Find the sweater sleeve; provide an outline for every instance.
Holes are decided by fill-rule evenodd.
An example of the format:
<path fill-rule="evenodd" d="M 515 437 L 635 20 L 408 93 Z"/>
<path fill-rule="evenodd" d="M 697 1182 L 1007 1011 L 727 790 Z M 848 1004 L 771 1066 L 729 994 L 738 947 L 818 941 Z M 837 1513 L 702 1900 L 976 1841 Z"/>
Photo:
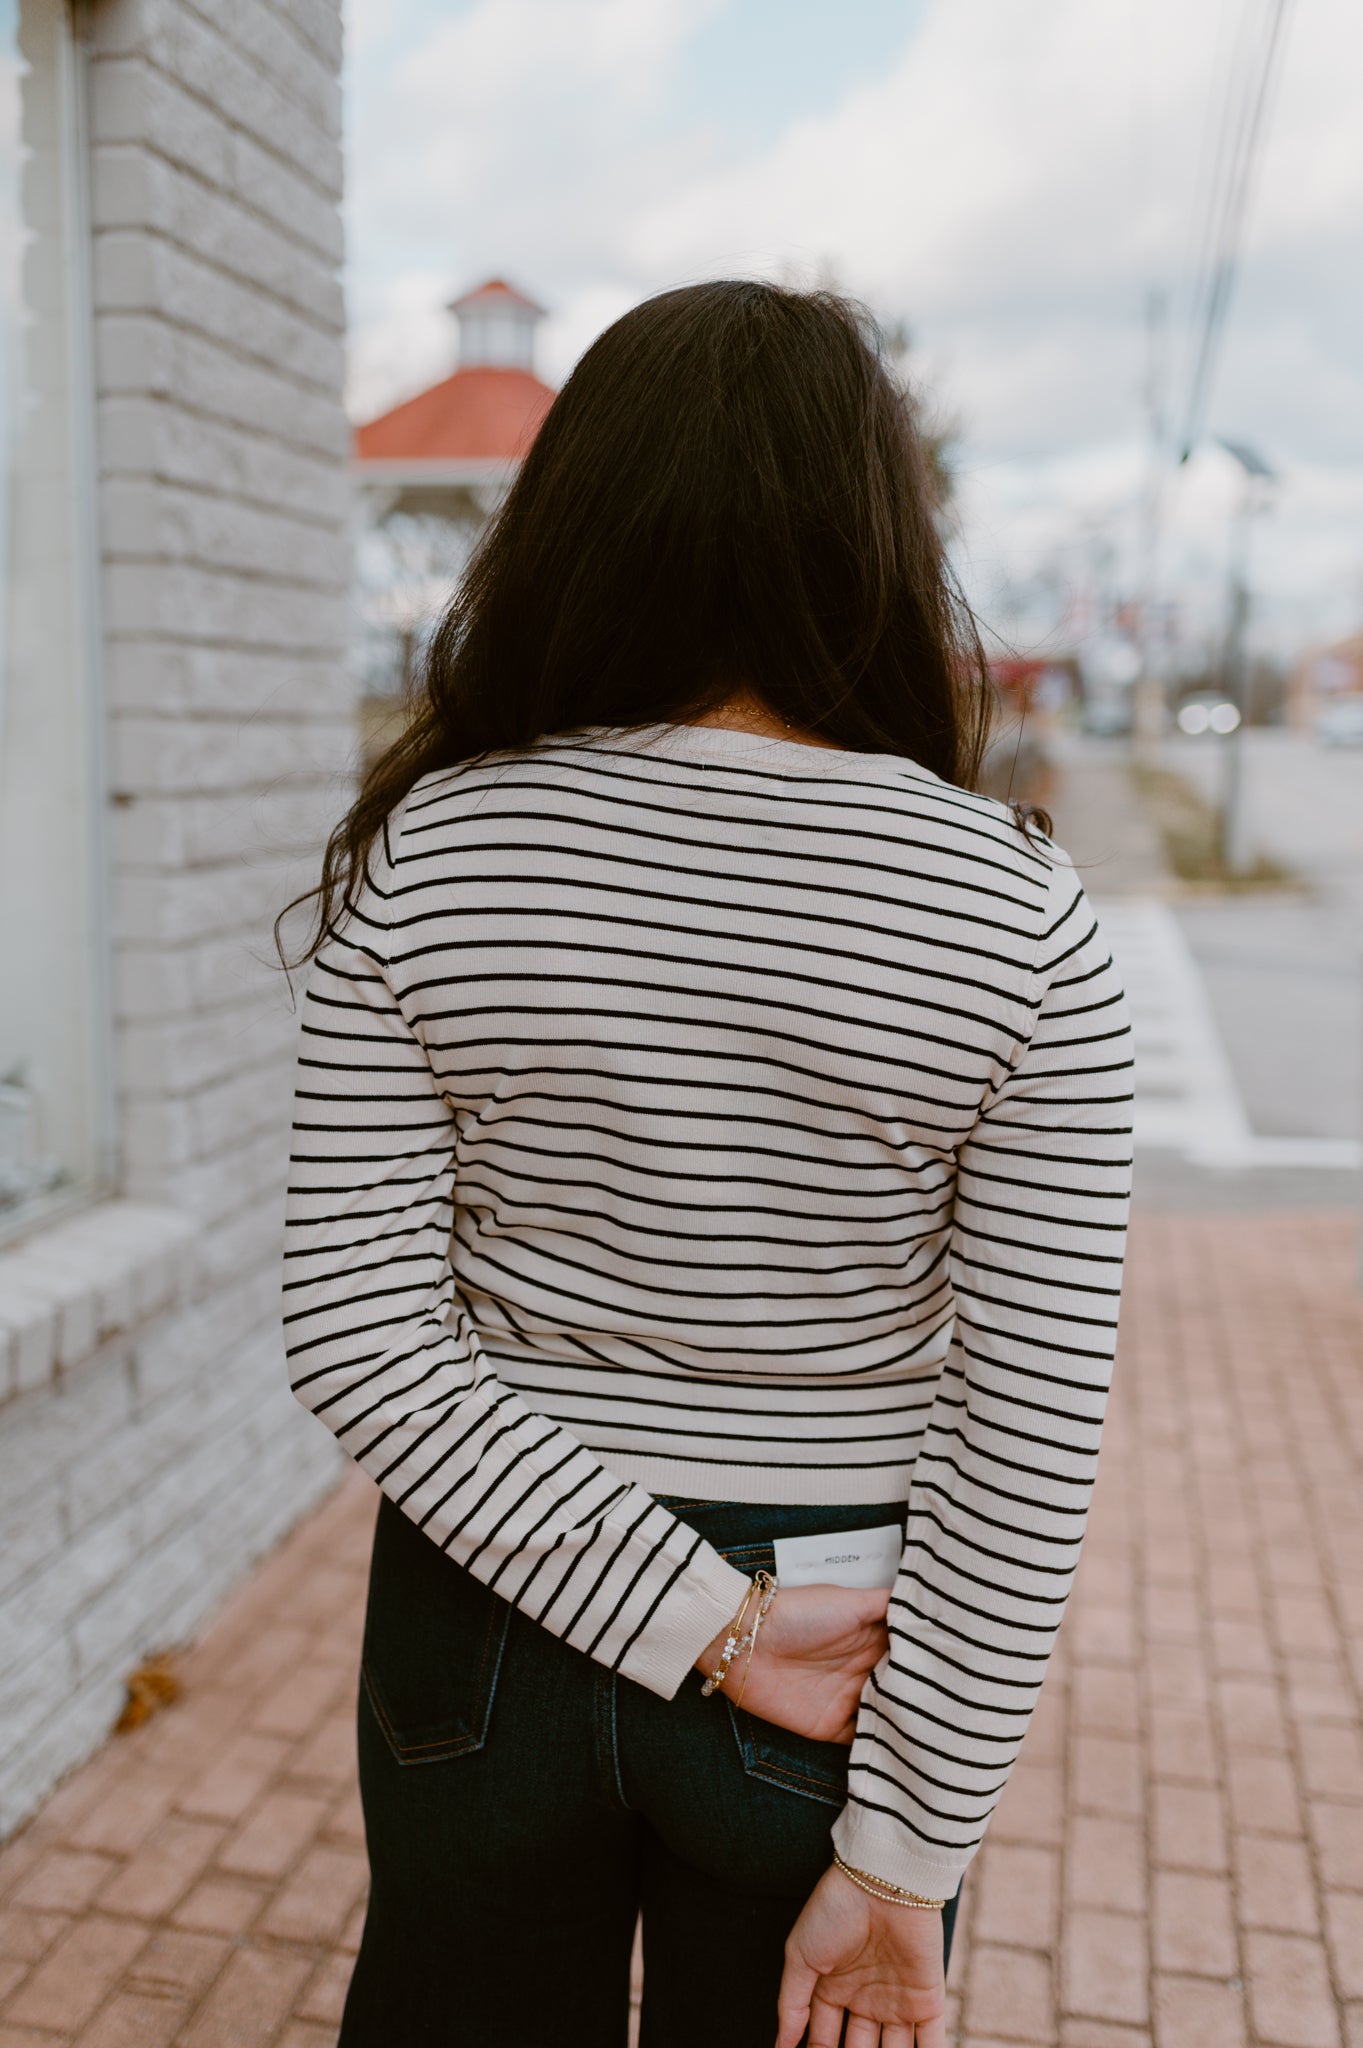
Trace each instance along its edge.
<path fill-rule="evenodd" d="M 674 1694 L 694 1660 L 737 1610 L 748 1580 L 637 1485 L 617 1479 L 567 1431 L 534 1411 L 494 1373 L 457 1291 L 448 1253 L 454 1212 L 457 1121 L 389 979 L 385 907 L 393 872 L 385 841 L 365 889 L 313 962 L 304 1004 L 286 1228 L 284 1319 L 292 1389 L 399 1507 L 457 1562 L 565 1641 L 666 1698 Z"/>
<path fill-rule="evenodd" d="M 950 1259 L 956 1310 L 955 1333 L 911 1483 L 905 1552 L 890 1605 L 890 1652 L 866 1683 L 851 1760 L 848 1804 L 835 1824 L 834 1839 L 845 1860 L 928 1896 L 949 1896 L 976 1851 L 1023 1740 L 1072 1582 L 1092 1488 L 1114 1352 L 1131 1172 L 1132 1057 L 1126 1003 L 1109 953 L 1071 866 L 1053 868 L 1029 995 L 1035 1025 L 961 1148 Z"/>

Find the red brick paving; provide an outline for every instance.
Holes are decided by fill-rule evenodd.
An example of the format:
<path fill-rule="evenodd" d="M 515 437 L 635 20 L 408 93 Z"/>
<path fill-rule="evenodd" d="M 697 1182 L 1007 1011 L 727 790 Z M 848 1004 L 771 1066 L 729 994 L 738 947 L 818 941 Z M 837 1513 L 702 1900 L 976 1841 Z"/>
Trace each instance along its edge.
<path fill-rule="evenodd" d="M 967 1886 L 951 1979 L 957 2048 L 1363 2048 L 1363 1317 L 1353 1216 L 1299 1211 L 1281 1215 L 1138 1217 L 1115 1403 L 1080 1581 L 1026 1750 Z M 373 1490 L 356 1474 L 252 1578 L 184 1662 L 185 1697 L 76 1773 L 0 1857 L 0 2048 L 332 2048 L 362 1917 L 366 1872 L 354 1779 L 352 1709 Z"/>

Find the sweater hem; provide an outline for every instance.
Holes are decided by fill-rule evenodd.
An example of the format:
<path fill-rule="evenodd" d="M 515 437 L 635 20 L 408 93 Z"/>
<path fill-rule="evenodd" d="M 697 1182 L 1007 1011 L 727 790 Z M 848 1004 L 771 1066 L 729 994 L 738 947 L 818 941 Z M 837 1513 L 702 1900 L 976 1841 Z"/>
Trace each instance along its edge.
<path fill-rule="evenodd" d="M 729 1503 L 828 1506 L 907 1502 L 914 1467 L 911 1462 L 860 1468 L 831 1465 L 809 1466 L 739 1466 L 670 1457 L 656 1453 L 632 1453 L 614 1446 L 595 1445 L 578 1429 L 582 1441 L 619 1478 L 632 1481 L 657 1497 L 668 1497 Z"/>

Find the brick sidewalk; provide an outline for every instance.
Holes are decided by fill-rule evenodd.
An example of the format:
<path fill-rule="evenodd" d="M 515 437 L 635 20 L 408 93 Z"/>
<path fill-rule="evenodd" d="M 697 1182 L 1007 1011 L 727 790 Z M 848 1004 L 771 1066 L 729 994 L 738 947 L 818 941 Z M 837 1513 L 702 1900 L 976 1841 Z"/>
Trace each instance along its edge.
<path fill-rule="evenodd" d="M 1027 1747 L 966 1890 L 952 1990 L 959 2048 L 1028 2042 L 1062 2048 L 1363 2048 L 1363 1302 L 1354 1290 L 1357 1223 L 1345 1213 L 1143 1217 L 1138 1218 L 1117 1396 L 1081 1579 Z M 353 1774 L 351 1714 L 373 1489 L 355 1476 L 255 1576 L 184 1663 L 185 1698 L 77 1772 L 0 1858 L 0 2048 L 330 2048 L 361 1920 L 365 1870 Z"/>

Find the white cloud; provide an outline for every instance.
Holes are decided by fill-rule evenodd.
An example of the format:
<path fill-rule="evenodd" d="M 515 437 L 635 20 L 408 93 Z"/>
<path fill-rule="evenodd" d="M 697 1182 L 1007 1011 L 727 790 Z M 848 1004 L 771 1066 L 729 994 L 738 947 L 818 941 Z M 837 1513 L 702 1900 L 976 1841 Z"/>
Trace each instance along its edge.
<path fill-rule="evenodd" d="M 1140 475 L 1141 302 L 1150 283 L 1173 285 L 1179 335 L 1185 330 L 1199 168 L 1242 0 L 930 0 L 899 59 L 820 114 L 800 116 L 764 148 L 675 117 L 667 91 L 688 37 L 722 0 L 481 0 L 417 38 L 375 87 L 360 91 L 353 147 L 356 395 L 375 405 L 445 366 L 451 341 L 439 303 L 478 272 L 504 269 L 555 308 L 544 338 L 546 371 L 560 377 L 598 328 L 643 293 L 694 276 L 834 268 L 846 285 L 910 324 L 966 436 L 970 545 L 981 578 L 1069 549 L 1087 519 L 1105 518 L 1128 545 Z M 1210 427 L 1262 444 L 1285 478 L 1260 554 L 1279 634 L 1342 629 L 1363 601 L 1363 290 L 1356 242 L 1363 195 L 1356 103 L 1363 16 L 1355 0 L 1317 0 L 1295 12 Z M 1200 574 L 1217 557 L 1224 509 L 1182 491 L 1170 552 Z M 809 11 L 792 5 L 790 34 L 809 33 Z"/>
<path fill-rule="evenodd" d="M 671 133 L 657 115 L 677 51 L 723 0 L 480 0 L 460 13 L 437 19 L 366 79 L 352 81 L 351 184 L 353 403 L 361 413 L 420 382 L 433 358 L 447 364 L 452 334 L 439 308 L 453 291 L 489 274 L 504 273 L 555 308 L 577 352 L 593 337 L 569 303 L 578 295 L 618 312 L 639 295 L 639 283 L 619 261 L 619 218 L 646 194 L 693 175 L 706 144 Z M 560 376 L 572 361 L 552 329 L 547 339 Z"/>

